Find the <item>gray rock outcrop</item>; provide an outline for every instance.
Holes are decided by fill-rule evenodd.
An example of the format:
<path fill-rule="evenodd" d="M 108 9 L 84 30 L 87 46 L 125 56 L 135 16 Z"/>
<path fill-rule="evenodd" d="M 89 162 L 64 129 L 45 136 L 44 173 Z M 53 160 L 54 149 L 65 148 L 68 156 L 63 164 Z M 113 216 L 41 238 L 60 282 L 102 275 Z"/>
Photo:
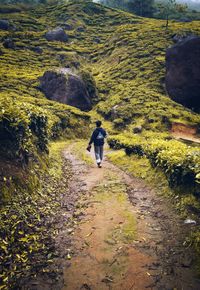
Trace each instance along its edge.
<path fill-rule="evenodd" d="M 93 100 L 96 96 L 94 94 L 95 90 L 92 91 L 88 89 L 87 83 L 82 79 L 82 77 L 77 74 L 73 73 L 70 69 L 63 69 L 59 71 L 49 71 L 45 72 L 43 76 L 40 79 L 40 84 L 39 88 L 45 95 L 48 99 L 56 101 L 72 106 L 76 107 L 84 111 L 88 111 L 92 109 Z"/>
<path fill-rule="evenodd" d="M 143 128 L 141 128 L 143 127 L 139 125 L 139 126 L 134 127 L 133 130 L 134 135 L 135 134 L 142 133 Z"/>
<path fill-rule="evenodd" d="M 187 107 L 199 112 L 200 110 L 200 37 L 194 37 L 189 37 L 179 42 L 175 45 L 171 47 L 167 50 L 166 57 L 166 89 L 170 97 L 175 101 Z"/>
<path fill-rule="evenodd" d="M 60 27 L 58 27 L 54 29 L 50 31 L 48 31 L 45 35 L 45 39 L 46 37 L 47 41 L 57 41 L 66 42 L 68 41 L 68 37 L 64 29 Z"/>
<path fill-rule="evenodd" d="M 8 38 L 4 40 L 3 44 L 4 48 L 11 49 L 15 49 L 15 45 L 14 41 L 10 38 Z"/>
<path fill-rule="evenodd" d="M 3 30 L 8 30 L 10 28 L 10 24 L 8 20 L 0 20 L 0 29 Z"/>
<path fill-rule="evenodd" d="M 36 53 L 40 54 L 44 51 L 43 50 L 41 47 L 37 46 L 35 47 L 33 47 L 32 50 Z"/>
<path fill-rule="evenodd" d="M 12 13 L 21 12 L 21 8 L 17 7 L 19 8 L 15 7 L 0 7 L 0 13 L 5 14 Z"/>

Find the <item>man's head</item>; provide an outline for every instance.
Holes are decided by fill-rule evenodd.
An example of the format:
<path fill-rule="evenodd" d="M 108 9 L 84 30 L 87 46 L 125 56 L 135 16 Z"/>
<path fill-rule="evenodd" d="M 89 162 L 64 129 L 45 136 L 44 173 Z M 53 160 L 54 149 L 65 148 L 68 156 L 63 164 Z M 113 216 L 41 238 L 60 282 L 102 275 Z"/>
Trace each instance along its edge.
<path fill-rule="evenodd" d="M 97 122 L 96 120 L 96 127 L 101 127 L 102 123 L 102 122 L 98 120 Z"/>

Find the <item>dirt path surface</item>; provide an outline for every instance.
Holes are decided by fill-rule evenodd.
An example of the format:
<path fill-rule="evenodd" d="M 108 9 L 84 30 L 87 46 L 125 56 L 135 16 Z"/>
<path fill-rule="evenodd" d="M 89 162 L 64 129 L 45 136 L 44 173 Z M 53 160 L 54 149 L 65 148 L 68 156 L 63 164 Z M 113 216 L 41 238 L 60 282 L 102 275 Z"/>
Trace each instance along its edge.
<path fill-rule="evenodd" d="M 82 198 L 79 202 L 79 210 L 75 213 L 81 219 L 72 235 L 72 247 L 69 251 L 68 256 L 69 262 L 64 271 L 64 285 L 63 290 L 74 290 L 78 289 L 97 290 L 111 289 L 116 290 L 168 289 L 187 290 L 191 289 L 196 290 L 200 289 L 200 282 L 195 275 L 193 267 L 195 259 L 191 249 L 187 247 L 185 240 L 188 232 L 192 229 L 192 225 L 184 225 L 183 221 L 179 219 L 166 200 L 159 196 L 143 182 L 127 174 L 105 160 L 103 168 L 99 169 L 95 165 L 87 166 L 81 161 L 77 161 L 67 149 L 64 157 L 72 163 L 73 177 L 70 183 L 71 190 L 82 191 Z"/>

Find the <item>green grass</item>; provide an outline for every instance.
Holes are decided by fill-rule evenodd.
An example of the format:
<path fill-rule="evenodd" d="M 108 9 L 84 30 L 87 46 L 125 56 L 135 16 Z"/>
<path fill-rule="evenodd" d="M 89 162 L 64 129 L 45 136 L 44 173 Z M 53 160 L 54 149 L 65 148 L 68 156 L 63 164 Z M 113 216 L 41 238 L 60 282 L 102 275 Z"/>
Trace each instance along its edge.
<path fill-rule="evenodd" d="M 93 160 L 91 155 L 93 150 L 92 148 L 91 153 L 89 153 L 86 149 L 88 145 L 88 141 L 86 140 L 76 140 L 73 144 L 73 146 L 71 146 L 70 151 L 76 156 L 83 161 L 88 165 L 90 165 L 94 164 L 94 160 Z"/>
<path fill-rule="evenodd" d="M 169 130 L 172 123 L 178 121 L 186 124 L 200 126 L 200 115 L 174 102 L 166 95 L 164 87 L 165 67 L 165 53 L 167 48 L 173 44 L 172 38 L 174 34 L 184 35 L 193 33 L 199 36 L 200 32 L 199 21 L 184 23 L 170 21 L 169 29 L 165 30 L 165 21 L 138 17 L 138 16 L 112 9 L 87 1 L 76 1 L 64 4 L 25 9 L 20 12 L 3 15 L 16 27 L 16 31 L 0 31 L 0 38 L 12 37 L 16 44 L 16 50 L 6 49 L 0 44 L 1 53 L 0 58 L 1 63 L 0 74 L 0 80 L 2 84 L 0 95 L 1 104 L 0 111 L 0 120 L 2 133 L 11 132 L 13 143 L 5 139 L 1 144 L 2 153 L 9 158 L 18 158 L 23 154 L 24 163 L 33 156 L 37 157 L 42 152 L 48 152 L 48 143 L 53 139 L 66 137 L 70 138 L 77 137 L 82 139 L 88 137 L 92 130 L 96 119 L 106 119 L 104 125 L 110 135 L 121 133 L 121 137 L 126 139 L 129 144 L 137 138 L 133 133 L 134 127 L 139 125 L 143 126 L 142 141 L 147 139 L 150 144 L 157 138 L 165 143 L 170 134 Z M 99 93 L 99 102 L 89 114 L 84 113 L 75 108 L 47 100 L 37 88 L 39 82 L 38 78 L 47 70 L 56 69 L 66 66 L 74 67 L 74 62 L 80 62 L 80 72 L 91 73 L 94 77 Z M 67 24 L 71 26 L 71 30 L 65 30 L 69 37 L 68 43 L 56 42 L 48 42 L 44 36 L 47 30 L 59 26 L 63 27 Z M 175 154 L 179 145 L 185 153 L 191 150 L 188 146 L 177 143 L 176 149 L 163 152 L 159 155 L 159 161 L 169 161 L 176 165 L 181 161 Z M 84 150 L 86 143 L 77 144 L 77 152 L 88 164 L 92 162 Z M 35 46 L 40 46 L 43 51 L 40 55 L 32 51 Z M 77 32 L 78 27 L 83 27 L 85 31 Z M 198 168 L 194 167 L 195 173 L 198 177 Z"/>
<path fill-rule="evenodd" d="M 166 144 L 170 135 L 169 130 L 172 123 L 180 121 L 191 126 L 200 126 L 200 115 L 189 110 L 171 100 L 166 94 L 164 86 L 165 68 L 165 53 L 167 48 L 173 44 L 172 38 L 174 34 L 184 35 L 191 34 L 200 35 L 200 21 L 195 21 L 188 23 L 181 23 L 170 21 L 169 29 L 165 30 L 165 21 L 140 17 L 86 1 L 77 1 L 69 3 L 31 9 L 24 9 L 20 12 L 0 15 L 3 19 L 8 19 L 17 30 L 0 31 L 0 79 L 2 87 L 0 94 L 0 135 L 8 138 L 2 138 L 0 143 L 2 168 L 1 199 L 9 200 L 19 191 L 23 188 L 23 192 L 30 193 L 38 186 L 38 176 L 32 177 L 31 172 L 43 173 L 47 163 L 47 153 L 50 148 L 50 159 L 56 166 L 49 170 L 53 177 L 59 178 L 62 170 L 58 152 L 62 147 L 64 143 L 51 145 L 51 141 L 60 138 L 87 138 L 91 132 L 96 119 L 106 119 L 104 125 L 110 135 L 120 134 L 121 138 L 126 140 L 128 144 L 139 140 L 140 147 L 147 143 L 154 144 L 150 149 L 155 150 L 160 147 L 159 143 Z M 37 88 L 39 82 L 38 78 L 47 70 L 53 70 L 68 66 L 74 68 L 75 61 L 80 64 L 80 71 L 93 74 L 99 93 L 99 102 L 89 114 L 84 113 L 75 108 L 47 100 Z M 151 168 L 150 162 L 144 156 L 140 158 L 125 156 L 122 151 L 110 154 L 111 160 L 127 171 L 152 183 L 167 192 L 168 185 L 166 177 L 163 172 Z M 176 166 L 180 163 L 187 152 L 192 152 L 191 148 L 181 143 L 169 142 L 175 144 L 171 151 L 163 150 L 158 157 L 160 165 L 164 166 L 165 161 Z M 48 42 L 44 36 L 47 30 L 59 26 L 63 27 L 66 23 L 72 26 L 72 30 L 66 31 L 70 39 L 67 43 L 55 42 Z M 88 141 L 79 141 L 72 150 L 89 165 L 93 162 L 84 149 Z M 185 208 L 189 203 L 198 208 L 197 200 L 191 195 L 181 195 L 180 208 Z M 3 40 L 8 37 L 13 38 L 17 49 L 5 49 L 2 44 Z M 141 136 L 137 137 L 133 134 L 133 128 L 141 124 L 144 130 Z M 129 232 L 129 228 L 134 228 L 134 221 L 130 221 L 124 231 L 127 238 L 132 237 Z M 32 50 L 39 45 L 43 51 L 40 55 Z M 198 177 L 198 167 L 194 166 L 193 170 Z M 84 27 L 84 32 L 78 32 L 77 27 Z M 195 156 L 193 156 L 189 166 L 193 165 Z M 199 245 L 199 235 L 197 234 L 196 245 Z M 159 135 L 159 141 L 156 145 L 154 141 Z M 118 188 L 110 188 L 115 191 L 122 190 Z M 124 198 L 118 194 L 119 201 Z M 172 188 L 168 193 L 173 195 Z M 195 163 L 199 164 L 198 157 Z M 183 154 L 177 155 L 182 150 Z"/>
<path fill-rule="evenodd" d="M 118 226 L 112 229 L 108 236 L 108 240 L 114 240 L 119 242 L 129 243 L 136 239 L 136 220 L 134 214 L 131 209 L 128 199 L 126 191 L 126 187 L 124 183 L 120 180 L 116 173 L 110 172 L 105 172 L 104 183 L 97 185 L 94 189 L 94 200 L 100 202 L 106 203 L 110 203 L 114 204 L 114 207 L 121 217 L 125 221 L 122 226 Z"/>
<path fill-rule="evenodd" d="M 14 191 L 14 194 L 11 194 L 7 203 L 0 207 L 0 232 L 1 236 L 0 247 L 0 260 L 2 267 L 1 278 L 3 282 L 0 289 L 9 289 L 18 288 L 18 284 L 21 279 L 28 275 L 30 270 L 37 275 L 38 267 L 41 267 L 41 258 L 43 262 L 41 271 L 45 271 L 51 259 L 48 256 L 51 252 L 54 256 L 54 250 L 52 249 L 53 237 L 56 235 L 54 227 L 46 228 L 45 225 L 47 216 L 51 219 L 55 218 L 60 208 L 62 194 L 66 193 L 66 188 L 70 175 L 70 168 L 66 169 L 64 175 L 62 168 L 64 164 L 64 160 L 61 153 L 68 142 L 57 142 L 50 145 L 50 149 L 48 167 L 45 159 L 44 165 L 46 166 L 41 167 L 42 162 L 38 163 L 38 167 L 32 166 L 31 170 L 20 171 L 21 176 L 19 176 L 17 185 L 11 187 L 10 189 Z M 59 183 L 62 178 L 62 185 Z M 9 179 L 7 183 L 11 182 Z"/>

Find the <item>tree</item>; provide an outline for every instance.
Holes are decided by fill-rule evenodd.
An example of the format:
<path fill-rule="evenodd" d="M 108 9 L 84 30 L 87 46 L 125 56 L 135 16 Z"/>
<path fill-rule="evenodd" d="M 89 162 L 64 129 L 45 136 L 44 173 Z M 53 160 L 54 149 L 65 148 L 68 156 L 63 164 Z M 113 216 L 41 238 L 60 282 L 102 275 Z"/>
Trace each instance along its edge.
<path fill-rule="evenodd" d="M 138 15 L 147 17 L 151 17 L 153 14 L 153 10 L 154 0 L 131 0 L 129 1 L 128 2 L 128 10 L 131 12 L 133 12 Z"/>
<path fill-rule="evenodd" d="M 130 11 L 128 12 L 134 13 L 141 16 L 151 17 L 153 14 L 153 12 L 154 0 L 100 0 L 99 2 L 102 4 L 115 8 L 119 8 L 123 10 Z"/>
<path fill-rule="evenodd" d="M 100 0 L 99 2 L 104 5 L 115 8 L 119 8 L 121 9 L 125 8 L 126 2 L 125 0 Z"/>
<path fill-rule="evenodd" d="M 177 12 L 180 13 L 184 13 L 187 9 L 187 5 L 185 4 L 179 4 L 175 1 L 177 0 L 167 0 L 166 2 L 158 3 L 158 7 L 160 16 L 166 20 L 166 29 L 168 28 L 169 24 L 169 19 L 170 15 L 176 14 Z"/>

